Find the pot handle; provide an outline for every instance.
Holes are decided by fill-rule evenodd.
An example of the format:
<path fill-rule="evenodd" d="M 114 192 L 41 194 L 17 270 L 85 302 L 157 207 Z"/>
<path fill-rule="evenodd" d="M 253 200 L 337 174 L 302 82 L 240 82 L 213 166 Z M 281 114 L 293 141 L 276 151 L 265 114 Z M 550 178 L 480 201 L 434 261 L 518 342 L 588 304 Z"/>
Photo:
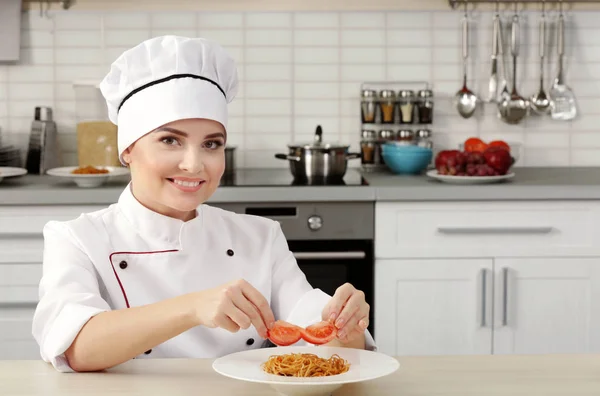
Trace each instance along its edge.
<path fill-rule="evenodd" d="M 283 154 L 277 153 L 279 154 L 275 154 L 275 158 L 285 160 L 296 161 L 296 162 L 300 161 L 300 157 L 296 156 L 286 155 L 288 154 Z"/>
<path fill-rule="evenodd" d="M 359 153 L 350 153 L 346 154 L 346 160 L 361 158 L 361 154 Z"/>

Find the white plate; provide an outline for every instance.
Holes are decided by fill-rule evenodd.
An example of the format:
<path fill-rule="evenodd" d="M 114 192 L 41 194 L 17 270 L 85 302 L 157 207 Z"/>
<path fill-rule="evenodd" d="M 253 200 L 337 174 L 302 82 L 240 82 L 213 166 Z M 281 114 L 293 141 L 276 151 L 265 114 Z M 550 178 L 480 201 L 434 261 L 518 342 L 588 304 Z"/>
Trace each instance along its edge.
<path fill-rule="evenodd" d="M 26 169 L 22 168 L 12 167 L 4 167 L 0 166 L 0 181 L 4 178 L 20 176 L 25 175 L 28 173 Z"/>
<path fill-rule="evenodd" d="M 436 169 L 434 169 L 427 172 L 427 176 L 441 181 L 446 183 L 457 184 L 486 184 L 495 183 L 509 179 L 513 178 L 515 175 L 514 171 L 505 175 L 497 176 L 460 176 L 444 175 L 440 175 Z"/>
<path fill-rule="evenodd" d="M 121 176 L 129 174 L 129 168 L 108 166 L 106 167 L 99 166 L 96 168 L 109 170 L 109 173 L 101 174 L 72 174 L 73 171 L 79 167 L 75 166 L 72 166 L 70 167 L 66 167 L 54 168 L 47 171 L 48 175 L 67 178 L 72 180 L 80 187 L 86 187 L 88 188 L 97 187 L 105 183 L 111 177 Z"/>
<path fill-rule="evenodd" d="M 216 360 L 213 364 L 213 369 L 220 374 L 235 379 L 251 382 L 267 384 L 283 395 L 294 396 L 315 396 L 328 395 L 345 384 L 370 380 L 388 375 L 396 371 L 399 367 L 399 362 L 395 359 L 384 354 L 358 349 L 331 347 L 291 346 L 287 347 L 265 348 L 245 351 L 227 355 Z M 308 378 L 284 377 L 266 373 L 261 366 L 272 355 L 280 355 L 290 353 L 311 353 L 323 358 L 328 358 L 335 354 L 348 361 L 350 365 L 348 372 L 333 376 Z"/>

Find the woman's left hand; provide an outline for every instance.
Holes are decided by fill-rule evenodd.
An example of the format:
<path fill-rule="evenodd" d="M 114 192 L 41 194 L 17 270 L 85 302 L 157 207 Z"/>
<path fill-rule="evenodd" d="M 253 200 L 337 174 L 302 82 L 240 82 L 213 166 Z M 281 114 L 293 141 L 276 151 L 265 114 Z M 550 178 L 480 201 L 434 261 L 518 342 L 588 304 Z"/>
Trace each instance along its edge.
<path fill-rule="evenodd" d="M 346 283 L 338 288 L 333 297 L 325 307 L 322 313 L 323 320 L 333 322 L 338 330 L 338 339 L 344 343 L 350 342 L 364 335 L 365 330 L 369 324 L 369 318 L 370 306 L 365 300 L 365 294 L 350 284 Z"/>

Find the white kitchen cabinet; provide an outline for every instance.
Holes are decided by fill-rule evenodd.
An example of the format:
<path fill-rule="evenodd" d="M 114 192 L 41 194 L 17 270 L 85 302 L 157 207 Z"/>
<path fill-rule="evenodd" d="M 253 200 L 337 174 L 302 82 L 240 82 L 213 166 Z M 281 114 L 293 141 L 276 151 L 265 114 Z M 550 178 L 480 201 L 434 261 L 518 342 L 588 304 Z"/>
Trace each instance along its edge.
<path fill-rule="evenodd" d="M 63 221 L 77 218 L 81 213 L 97 210 L 99 206 L 55 206 L 0 206 L 0 360 L 15 359 L 40 359 L 39 347 L 32 336 L 32 319 L 38 299 L 38 286 L 42 275 L 43 241 L 42 231 L 44 224 L 51 220 Z"/>
<path fill-rule="evenodd" d="M 594 353 L 600 352 L 600 227 L 600 201 L 530 201 L 526 202 L 385 202 L 376 204 L 375 267 L 375 317 L 376 341 L 383 352 L 399 355 Z M 483 285 L 476 272 L 487 269 L 486 298 L 482 299 Z"/>
<path fill-rule="evenodd" d="M 585 258 L 525 258 L 499 259 L 495 260 L 496 290 L 495 307 L 494 354 L 586 353 L 600 353 L 600 257 Z"/>
<path fill-rule="evenodd" d="M 376 339 L 378 347 L 382 352 L 392 355 L 437 355 L 490 354 L 492 350 L 492 331 L 491 327 L 493 287 L 492 278 L 493 264 L 491 259 L 393 259 L 377 261 L 375 283 L 375 308 Z"/>
<path fill-rule="evenodd" d="M 0 303 L 0 360 L 17 360 L 40 359 L 40 355 L 39 348 L 31 333 L 33 314 L 35 310 L 35 304 L 16 304 Z"/>
<path fill-rule="evenodd" d="M 32 335 L 32 319 L 38 299 L 38 287 L 42 272 L 41 262 L 35 263 L 8 263 L 0 261 L 0 360 L 19 359 L 38 359 L 40 355 L 38 346 Z"/>
<path fill-rule="evenodd" d="M 375 313 L 377 344 L 382 352 L 394 355 L 534 354 L 557 353 L 600 353 L 600 257 L 590 258 L 450 259 L 396 259 L 376 260 Z"/>

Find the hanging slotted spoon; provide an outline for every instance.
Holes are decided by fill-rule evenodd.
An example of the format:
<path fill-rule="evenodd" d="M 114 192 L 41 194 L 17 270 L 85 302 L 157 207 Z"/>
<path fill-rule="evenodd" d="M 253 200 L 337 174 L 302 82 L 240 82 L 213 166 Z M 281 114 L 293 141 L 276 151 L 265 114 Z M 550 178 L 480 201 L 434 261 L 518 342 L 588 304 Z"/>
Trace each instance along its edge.
<path fill-rule="evenodd" d="M 564 19 L 562 5 L 562 0 L 560 3 L 560 13 L 558 23 L 558 35 L 557 39 L 558 43 L 558 74 L 549 92 L 551 100 L 550 107 L 550 112 L 552 119 L 565 121 L 570 120 L 576 117 L 577 111 L 574 93 L 564 82 L 563 64 L 564 46 Z"/>

